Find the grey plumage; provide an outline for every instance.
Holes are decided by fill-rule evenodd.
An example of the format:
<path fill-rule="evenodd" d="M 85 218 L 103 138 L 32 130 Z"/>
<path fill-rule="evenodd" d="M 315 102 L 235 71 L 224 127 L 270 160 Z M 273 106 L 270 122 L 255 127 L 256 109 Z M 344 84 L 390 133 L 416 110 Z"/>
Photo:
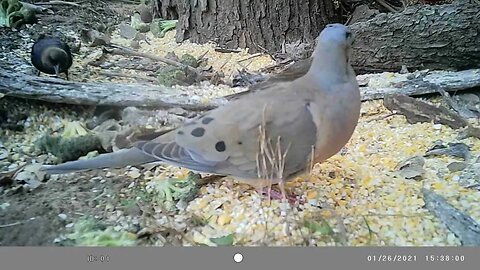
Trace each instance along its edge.
<path fill-rule="evenodd" d="M 42 166 L 42 170 L 47 172 L 51 174 L 60 174 L 94 169 L 109 168 L 119 168 L 124 167 L 130 165 L 138 165 L 146 163 L 154 162 L 155 158 L 144 154 L 143 152 L 136 148 L 129 149 L 123 149 L 119 151 L 111 153 L 101 155 L 92 159 L 72 161 L 57 165 L 48 165 Z"/>

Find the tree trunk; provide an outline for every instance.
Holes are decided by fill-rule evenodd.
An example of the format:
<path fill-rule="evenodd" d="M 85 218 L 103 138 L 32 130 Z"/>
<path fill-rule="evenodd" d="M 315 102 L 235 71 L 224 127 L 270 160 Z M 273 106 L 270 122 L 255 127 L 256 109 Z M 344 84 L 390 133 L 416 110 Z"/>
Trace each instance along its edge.
<path fill-rule="evenodd" d="M 157 0 L 157 10 L 160 5 L 160 13 L 167 15 L 166 9 L 178 8 L 179 20 L 177 27 L 177 41 L 180 42 L 189 39 L 193 42 L 202 44 L 214 40 L 220 47 L 232 49 L 249 47 L 250 52 L 279 51 L 284 43 L 293 43 L 299 41 L 312 41 L 326 24 L 341 21 L 341 9 L 335 6 L 334 0 L 241 0 L 197 0 L 193 1 L 177 0 Z"/>
<path fill-rule="evenodd" d="M 409 7 L 404 12 L 396 13 L 380 14 L 370 20 L 353 24 L 351 28 L 355 34 L 356 40 L 353 47 L 352 64 L 358 73 L 367 73 L 381 71 L 399 71 L 403 65 L 410 69 L 453 69 L 460 70 L 480 67 L 480 4 L 464 0 L 447 5 L 429 6 L 430 5 Z"/>
<path fill-rule="evenodd" d="M 178 19 L 178 15 L 177 6 L 176 2 L 179 0 L 158 0 L 154 1 L 154 3 L 155 7 L 154 8 L 154 13 L 158 14 L 158 17 L 165 19 Z"/>
<path fill-rule="evenodd" d="M 410 7 L 399 13 L 382 13 L 368 21 L 355 23 L 350 26 L 355 34 L 356 40 L 353 50 L 352 64 L 358 74 L 386 71 L 399 71 L 403 65 L 410 69 L 451 69 L 460 70 L 480 67 L 480 5 L 473 0 L 459 0 L 451 4 L 430 6 L 431 5 L 418 5 Z M 340 19 L 332 0 L 289 1 L 285 0 L 269 0 L 265 1 L 253 0 L 241 1 L 225 0 L 222 6 L 216 6 L 217 0 L 188 1 L 197 5 L 184 4 L 182 0 L 156 0 L 163 3 L 163 10 L 178 8 L 180 16 L 177 31 L 177 40 L 182 41 L 189 38 L 194 42 L 205 43 L 211 40 L 217 42 L 220 46 L 229 48 L 248 47 L 253 52 L 265 49 L 271 53 L 278 51 L 284 41 L 288 43 L 300 40 L 310 42 L 315 38 L 326 23 Z M 254 5 L 249 9 L 243 2 Z"/>

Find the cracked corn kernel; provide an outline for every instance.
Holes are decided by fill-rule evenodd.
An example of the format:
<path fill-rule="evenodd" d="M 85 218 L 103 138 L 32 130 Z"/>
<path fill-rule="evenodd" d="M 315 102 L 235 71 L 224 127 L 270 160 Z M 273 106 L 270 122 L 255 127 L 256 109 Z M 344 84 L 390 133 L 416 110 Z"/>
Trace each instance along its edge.
<path fill-rule="evenodd" d="M 222 226 L 223 225 L 230 223 L 231 219 L 232 219 L 230 215 L 224 214 L 220 216 L 219 216 L 217 220 L 218 225 Z"/>
<path fill-rule="evenodd" d="M 198 206 L 200 209 L 204 209 L 207 205 L 208 204 L 207 199 L 202 199 L 198 201 Z"/>
<path fill-rule="evenodd" d="M 328 210 L 325 210 L 321 212 L 321 215 L 325 218 L 329 218 L 333 216 L 332 212 Z"/>
<path fill-rule="evenodd" d="M 316 199 L 318 195 L 318 192 L 314 190 L 309 190 L 308 192 L 307 190 L 306 197 L 306 198 L 310 200 L 312 199 Z"/>

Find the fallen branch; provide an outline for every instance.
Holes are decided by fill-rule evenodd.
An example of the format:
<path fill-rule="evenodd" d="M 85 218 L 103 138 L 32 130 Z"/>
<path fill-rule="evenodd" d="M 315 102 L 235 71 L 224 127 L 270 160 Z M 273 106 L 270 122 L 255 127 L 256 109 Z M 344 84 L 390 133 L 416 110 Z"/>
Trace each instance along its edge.
<path fill-rule="evenodd" d="M 458 114 L 442 106 L 436 106 L 427 102 L 420 100 L 401 94 L 392 94 L 386 96 L 384 99 L 384 106 L 394 113 L 400 114 L 405 116 L 408 123 L 412 124 L 420 122 L 431 122 L 446 125 L 454 129 L 465 128 L 463 136 L 471 136 L 480 138 L 480 129 L 471 125 L 470 123 Z"/>
<path fill-rule="evenodd" d="M 178 107 L 192 111 L 203 111 L 215 108 L 218 105 L 212 104 L 203 104 L 196 101 L 192 101 L 189 97 L 178 90 L 162 86 L 145 84 L 125 84 L 103 83 L 88 83 L 68 81 L 45 76 L 41 77 L 10 71 L 0 67 L 0 92 L 8 96 L 46 101 L 49 102 L 82 105 L 103 105 L 125 107 L 129 106 L 163 108 L 174 108 Z"/>
<path fill-rule="evenodd" d="M 434 215 L 444 223 L 447 228 L 459 238 L 463 246 L 480 246 L 480 225 L 476 221 L 466 214 L 457 209 L 447 202 L 446 199 L 430 190 L 422 189 L 424 199 L 426 208 Z"/>
<path fill-rule="evenodd" d="M 0 92 L 10 96 L 40 100 L 49 102 L 84 105 L 134 106 L 143 107 L 168 108 L 178 107 L 193 111 L 202 111 L 212 109 L 223 103 L 227 102 L 227 98 L 219 98 L 208 104 L 204 104 L 192 100 L 186 95 L 177 90 L 163 86 L 142 84 L 87 83 L 68 81 L 47 77 L 40 77 L 17 72 L 0 67 Z M 431 85 L 438 85 L 446 91 L 460 91 L 480 86 L 480 70 L 469 70 L 457 72 L 433 72 L 424 77 L 411 80 L 407 79 L 393 86 L 376 88 L 372 87 L 361 87 L 362 100 L 381 99 L 388 94 L 419 95 L 438 92 Z"/>
<path fill-rule="evenodd" d="M 436 93 L 438 88 L 439 87 L 448 92 L 466 90 L 477 87 L 480 87 L 480 69 L 470 69 L 472 70 L 467 70 L 455 72 L 443 71 L 434 71 L 424 76 L 419 76 L 418 78 L 410 79 L 395 83 L 396 86 L 375 88 L 367 87 L 360 87 L 363 94 L 363 100 L 376 99 L 380 99 L 390 94 L 402 94 L 410 96 L 415 96 Z"/>
<path fill-rule="evenodd" d="M 401 94 L 411 96 L 415 96 L 434 93 L 437 93 L 439 87 L 445 91 L 458 91 L 470 89 L 476 87 L 480 87 L 480 69 L 473 69 L 456 72 L 442 71 L 433 71 L 428 74 L 411 79 L 409 79 L 410 76 L 405 75 L 403 80 L 397 81 L 394 85 L 383 87 L 377 87 L 361 86 L 360 89 L 362 96 L 362 101 L 368 100 L 381 99 L 390 94 Z M 291 80 L 301 77 L 306 73 L 305 69 L 309 67 L 309 62 L 303 61 L 297 65 L 287 68 L 284 72 L 271 76 L 268 80 L 252 86 L 248 90 L 224 97 L 228 100 L 236 99 L 248 93 L 252 92 L 261 91 L 268 88 L 273 84 Z M 378 76 L 384 76 L 381 74 L 370 74 L 357 76 L 358 81 L 367 81 Z M 411 77 L 415 77 L 415 73 L 410 73 Z"/>
<path fill-rule="evenodd" d="M 437 87 L 437 91 L 442 95 L 446 103 L 462 117 L 467 118 L 472 118 L 477 117 L 477 115 L 471 111 L 464 107 L 463 107 L 450 97 L 450 94 L 446 92 L 446 91 L 439 87 Z"/>
<path fill-rule="evenodd" d="M 391 111 L 398 114 L 404 115 L 410 124 L 414 124 L 420 122 L 432 122 L 436 124 L 443 124 L 455 129 L 467 127 L 469 123 L 457 114 L 442 106 L 436 106 L 427 102 L 399 94 L 392 94 L 394 95 L 389 95 L 384 98 L 384 106 Z"/>
<path fill-rule="evenodd" d="M 41 2 L 36 4 L 39 5 L 68 5 L 78 7 L 83 7 L 77 3 L 73 2 L 61 1 L 50 1 L 48 2 Z"/>

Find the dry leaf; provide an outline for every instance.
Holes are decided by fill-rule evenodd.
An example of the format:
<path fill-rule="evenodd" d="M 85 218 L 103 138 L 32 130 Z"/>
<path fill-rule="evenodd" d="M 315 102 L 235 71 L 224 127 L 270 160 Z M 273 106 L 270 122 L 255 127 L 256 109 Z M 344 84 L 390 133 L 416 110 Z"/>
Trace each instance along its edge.
<path fill-rule="evenodd" d="M 410 179 L 421 180 L 424 173 L 425 173 L 425 169 L 423 167 L 425 163 L 424 158 L 420 156 L 415 156 L 401 162 L 397 165 L 397 171 L 398 169 L 400 175 L 407 179 Z"/>

